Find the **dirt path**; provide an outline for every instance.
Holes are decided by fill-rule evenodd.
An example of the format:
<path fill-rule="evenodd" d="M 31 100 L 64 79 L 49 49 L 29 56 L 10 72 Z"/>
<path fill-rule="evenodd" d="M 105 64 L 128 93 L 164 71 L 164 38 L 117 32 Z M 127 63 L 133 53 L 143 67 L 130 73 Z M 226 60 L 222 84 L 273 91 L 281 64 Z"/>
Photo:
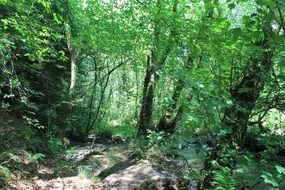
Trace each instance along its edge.
<path fill-rule="evenodd" d="M 8 189 L 23 190 L 82 190 L 107 190 L 106 186 L 105 185 L 101 183 L 97 183 L 88 178 L 83 176 L 61 177 L 53 177 L 54 175 L 53 171 L 52 171 L 48 168 L 45 172 L 41 173 L 41 175 L 36 176 L 28 180 L 25 180 L 20 177 L 18 177 L 18 178 L 14 176 L 9 182 L 8 180 L 9 187 L 6 188 Z"/>
<path fill-rule="evenodd" d="M 66 166 L 66 168 L 64 167 L 58 168 L 59 163 L 54 163 L 54 160 L 46 161 L 46 163 L 37 167 L 36 174 L 28 180 L 25 180 L 19 176 L 15 175 L 9 182 L 9 186 L 17 190 L 94 190 L 103 190 L 107 189 L 114 190 L 122 190 L 143 189 L 143 184 L 153 182 L 162 181 L 166 179 L 174 182 L 173 184 L 175 185 L 177 178 L 173 175 L 166 171 L 162 171 L 154 168 L 147 160 L 141 160 L 127 148 L 127 145 L 122 145 L 86 144 L 81 146 L 71 154 L 62 156 L 66 163 L 64 164 L 76 164 L 76 171 L 72 170 Z M 156 187 L 153 189 L 167 189 L 161 186 L 161 188 Z"/>

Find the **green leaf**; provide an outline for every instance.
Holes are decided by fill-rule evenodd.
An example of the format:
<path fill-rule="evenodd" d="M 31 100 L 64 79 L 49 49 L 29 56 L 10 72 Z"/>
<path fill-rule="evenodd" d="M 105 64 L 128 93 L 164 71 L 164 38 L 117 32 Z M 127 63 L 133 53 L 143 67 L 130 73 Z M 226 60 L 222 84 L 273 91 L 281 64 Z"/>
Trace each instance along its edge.
<path fill-rule="evenodd" d="M 254 31 L 252 35 L 252 39 L 255 41 L 260 41 L 264 39 L 264 37 L 265 37 L 263 32 L 261 31 Z"/>
<path fill-rule="evenodd" d="M 285 75 L 283 74 L 279 74 L 281 75 L 277 75 L 277 78 L 281 80 L 284 80 L 285 82 Z"/>
<path fill-rule="evenodd" d="M 275 167 L 279 174 L 285 174 L 285 168 L 281 166 L 276 165 Z"/>
<path fill-rule="evenodd" d="M 10 169 L 4 166 L 0 166 L 0 178 L 1 176 L 6 178 L 10 176 L 11 174 L 10 170 L 8 170 Z"/>
<path fill-rule="evenodd" d="M 273 7 L 275 6 L 275 2 L 271 0 L 262 0 L 260 1 L 264 6 Z"/>
<path fill-rule="evenodd" d="M 0 0 L 0 4 L 6 4 L 7 2 L 7 0 Z"/>
<path fill-rule="evenodd" d="M 229 10 L 230 9 L 234 9 L 236 7 L 235 3 L 232 3 L 228 5 Z"/>
<path fill-rule="evenodd" d="M 250 91 L 252 89 L 248 88 L 244 87 L 245 88 L 240 88 L 239 91 L 239 93 L 245 93 Z"/>
<path fill-rule="evenodd" d="M 239 39 L 239 36 L 240 38 L 243 34 L 243 32 L 241 28 L 234 28 L 230 30 L 230 31 L 232 35 L 233 40 L 235 40 Z"/>
<path fill-rule="evenodd" d="M 268 172 L 264 172 L 263 175 L 260 176 L 264 179 L 264 181 L 266 184 L 270 184 L 274 187 L 278 187 L 279 185 L 275 179 L 274 178 L 272 174 Z"/>

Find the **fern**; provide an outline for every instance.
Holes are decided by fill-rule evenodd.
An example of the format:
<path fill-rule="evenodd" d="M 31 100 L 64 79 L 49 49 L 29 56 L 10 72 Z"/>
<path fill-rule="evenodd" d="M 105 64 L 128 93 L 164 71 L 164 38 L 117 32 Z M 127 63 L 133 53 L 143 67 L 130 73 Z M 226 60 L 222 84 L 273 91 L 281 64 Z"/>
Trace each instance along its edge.
<path fill-rule="evenodd" d="M 11 174 L 10 170 L 8 170 L 10 169 L 4 166 L 0 166 L 0 179 L 2 177 L 6 178 L 10 176 Z"/>
<path fill-rule="evenodd" d="M 236 188 L 236 182 L 231 175 L 231 170 L 229 168 L 225 167 L 226 168 L 222 168 L 213 172 L 213 178 L 215 189 L 216 190 L 235 190 Z"/>

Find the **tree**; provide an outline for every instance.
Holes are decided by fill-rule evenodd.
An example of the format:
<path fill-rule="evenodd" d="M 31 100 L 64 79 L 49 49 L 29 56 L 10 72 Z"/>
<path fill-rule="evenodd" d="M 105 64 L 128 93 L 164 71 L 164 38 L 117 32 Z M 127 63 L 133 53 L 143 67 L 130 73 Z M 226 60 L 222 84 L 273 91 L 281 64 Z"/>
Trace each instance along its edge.
<path fill-rule="evenodd" d="M 157 0 L 155 5 L 156 11 L 154 14 L 153 29 L 153 46 L 151 50 L 151 54 L 147 56 L 147 68 L 144 81 L 143 96 L 141 105 L 141 109 L 138 124 L 138 135 L 147 135 L 147 130 L 151 128 L 152 116 L 153 104 L 155 91 L 157 82 L 159 78 L 157 71 L 163 67 L 167 58 L 175 43 L 176 30 L 176 26 L 175 19 L 177 16 L 177 11 L 178 1 L 175 0 L 173 3 L 172 12 L 173 12 L 172 21 L 170 24 L 169 35 L 165 37 L 162 33 L 168 32 L 163 30 L 164 26 L 163 19 L 165 19 L 162 14 L 162 12 L 165 6 L 161 0 Z"/>

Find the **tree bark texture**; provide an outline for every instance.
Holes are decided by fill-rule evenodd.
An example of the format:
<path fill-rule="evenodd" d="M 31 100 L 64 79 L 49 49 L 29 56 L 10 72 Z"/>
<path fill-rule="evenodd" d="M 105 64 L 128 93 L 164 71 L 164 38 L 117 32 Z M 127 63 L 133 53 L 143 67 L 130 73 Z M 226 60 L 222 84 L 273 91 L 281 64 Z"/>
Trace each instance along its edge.
<path fill-rule="evenodd" d="M 158 80 L 156 72 L 156 64 L 154 60 L 151 60 L 150 56 L 148 56 L 147 61 L 147 68 L 145 77 L 144 82 L 143 96 L 142 103 L 141 111 L 140 113 L 138 127 L 138 134 L 141 135 L 147 134 L 147 130 L 150 128 L 151 124 L 152 114 L 153 108 L 154 94 L 156 86 L 157 80 Z"/>
<path fill-rule="evenodd" d="M 178 110 L 176 110 L 178 105 L 178 101 L 182 91 L 184 88 L 186 84 L 186 76 L 182 78 L 180 78 L 178 79 L 177 84 L 174 89 L 172 97 L 172 103 L 168 105 L 157 126 L 157 130 L 159 131 L 163 131 L 167 133 L 173 134 L 175 131 L 177 122 L 178 122 L 182 115 L 183 114 L 184 106 L 182 105 L 179 106 Z M 189 56 L 186 61 L 184 67 L 188 70 L 190 71 L 192 67 L 193 63 L 193 59 L 192 56 Z"/>
<path fill-rule="evenodd" d="M 246 134 L 248 122 L 253 109 L 260 94 L 264 87 L 267 78 L 269 74 L 268 71 L 270 71 L 273 63 L 272 58 L 273 54 L 269 46 L 269 42 L 267 38 L 266 38 L 257 45 L 261 47 L 260 51 L 262 51 L 260 56 L 255 58 L 251 58 L 241 81 L 235 87 L 231 89 L 231 97 L 233 105 L 227 108 L 224 113 L 224 117 L 222 123 L 227 126 L 231 128 L 231 136 L 238 145 L 242 146 Z"/>
<path fill-rule="evenodd" d="M 153 48 L 151 52 L 151 56 L 147 56 L 147 67 L 144 82 L 143 95 L 141 108 L 137 126 L 138 130 L 138 135 L 146 135 L 148 130 L 148 129 L 152 129 L 152 119 L 153 105 L 156 86 L 157 82 L 159 78 L 156 72 L 158 69 L 162 68 L 172 48 L 173 44 L 173 40 L 176 34 L 175 29 L 175 22 L 173 22 L 173 26 L 170 30 L 170 34 L 168 37 L 167 44 L 162 46 L 161 41 L 161 36 L 162 30 L 161 23 L 161 19 L 156 18 L 154 21 L 154 39 Z M 159 15 L 162 7 L 162 0 L 157 0 L 156 4 L 157 8 L 157 15 Z M 173 6 L 173 13 L 176 14 L 178 1 L 175 0 Z M 175 21 L 175 17 L 173 20 Z"/>

